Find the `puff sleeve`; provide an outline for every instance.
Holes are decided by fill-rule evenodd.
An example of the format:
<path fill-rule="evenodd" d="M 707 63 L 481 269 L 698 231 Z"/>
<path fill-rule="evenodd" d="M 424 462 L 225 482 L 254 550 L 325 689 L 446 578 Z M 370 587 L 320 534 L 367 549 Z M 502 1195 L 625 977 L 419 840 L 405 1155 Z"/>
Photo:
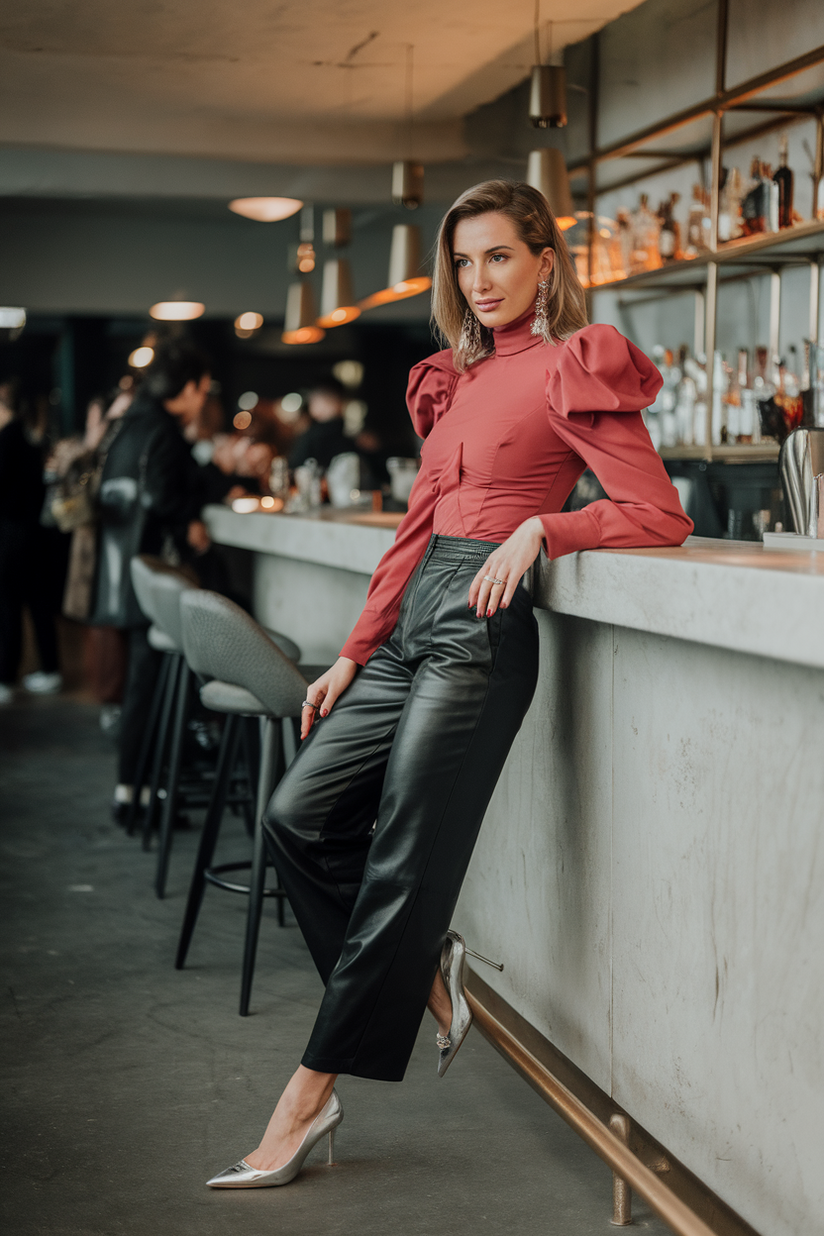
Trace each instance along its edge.
<path fill-rule="evenodd" d="M 423 556 L 432 533 L 437 496 L 423 466 L 412 487 L 407 512 L 398 527 L 394 543 L 381 559 L 371 581 L 364 610 L 340 653 L 363 666 L 373 652 L 388 638 L 396 625 L 404 592 L 411 577 Z M 439 353 L 415 366 L 411 371 L 407 393 L 407 404 L 414 427 L 419 436 L 425 437 L 448 408 L 458 376 L 452 364 L 451 351 Z"/>
<path fill-rule="evenodd" d="M 623 548 L 682 544 L 693 528 L 649 436 L 640 413 L 659 391 L 662 380 L 655 366 L 641 351 L 611 326 L 592 325 L 576 333 L 564 346 L 556 367 L 548 372 L 546 389 L 548 413 L 553 430 L 597 477 L 610 499 L 593 502 L 581 511 L 541 514 L 547 555 L 552 559 L 579 550 L 602 547 Z"/>

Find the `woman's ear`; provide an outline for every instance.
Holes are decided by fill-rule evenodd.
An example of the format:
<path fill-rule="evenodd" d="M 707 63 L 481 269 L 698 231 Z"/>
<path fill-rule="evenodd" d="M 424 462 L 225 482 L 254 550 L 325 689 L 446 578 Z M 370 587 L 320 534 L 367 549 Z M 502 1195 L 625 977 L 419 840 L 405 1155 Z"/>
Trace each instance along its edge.
<path fill-rule="evenodd" d="M 539 270 L 541 282 L 546 280 L 553 270 L 556 256 L 555 252 L 552 248 L 546 247 L 543 252 L 541 259 L 541 264 Z"/>

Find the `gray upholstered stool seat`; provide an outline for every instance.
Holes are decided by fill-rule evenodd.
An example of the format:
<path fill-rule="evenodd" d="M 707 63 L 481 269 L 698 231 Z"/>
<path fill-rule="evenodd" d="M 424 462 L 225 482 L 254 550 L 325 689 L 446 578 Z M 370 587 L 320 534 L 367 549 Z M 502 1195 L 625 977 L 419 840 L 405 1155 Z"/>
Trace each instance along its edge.
<path fill-rule="evenodd" d="M 164 630 L 155 624 L 152 624 L 148 631 L 147 636 L 150 646 L 157 651 L 165 653 L 175 653 L 182 654 L 182 650 Z"/>
<path fill-rule="evenodd" d="M 244 688 L 218 679 L 214 679 L 201 686 L 200 697 L 204 705 L 214 711 L 241 716 L 268 716 L 268 710 L 253 694 Z"/>
<path fill-rule="evenodd" d="M 204 590 L 181 595 L 180 606 L 184 650 L 188 663 L 197 674 L 209 680 L 201 686 L 201 701 L 226 716 L 214 792 L 202 831 L 175 963 L 178 969 L 184 965 L 207 882 L 235 892 L 248 892 L 249 902 L 241 988 L 240 1011 L 243 1016 L 248 1010 L 263 898 L 268 894 L 277 897 L 282 925 L 284 893 L 279 881 L 276 889 L 265 889 L 266 855 L 262 818 L 280 769 L 294 757 L 296 750 L 295 718 L 299 718 L 308 685 L 307 678 L 264 629 L 251 616 L 224 596 Z M 261 749 L 252 861 L 212 866 L 223 809 L 224 798 L 243 716 L 260 718 Z M 251 868 L 248 886 L 239 885 L 223 877 L 245 866 Z"/>

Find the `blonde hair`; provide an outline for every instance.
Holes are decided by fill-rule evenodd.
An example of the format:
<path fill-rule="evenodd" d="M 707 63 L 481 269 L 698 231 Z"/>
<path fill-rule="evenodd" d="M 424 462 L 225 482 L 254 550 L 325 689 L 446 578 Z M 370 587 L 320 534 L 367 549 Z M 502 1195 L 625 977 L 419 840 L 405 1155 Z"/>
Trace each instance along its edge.
<path fill-rule="evenodd" d="M 453 255 L 454 231 L 460 221 L 493 212 L 503 214 L 513 222 L 521 239 L 536 256 L 548 247 L 554 250 L 555 260 L 549 278 L 547 316 L 549 341 L 565 339 L 588 324 L 585 295 L 561 232 L 546 199 L 541 192 L 525 183 L 498 179 L 483 182 L 465 191 L 448 210 L 442 221 L 437 239 L 432 299 L 432 316 L 435 326 L 445 343 L 452 347 L 455 367 L 460 371 L 494 351 L 493 333 L 478 322 L 475 334 L 480 331 L 481 348 L 470 346 L 464 328 L 466 314 L 472 312 L 459 286 Z"/>

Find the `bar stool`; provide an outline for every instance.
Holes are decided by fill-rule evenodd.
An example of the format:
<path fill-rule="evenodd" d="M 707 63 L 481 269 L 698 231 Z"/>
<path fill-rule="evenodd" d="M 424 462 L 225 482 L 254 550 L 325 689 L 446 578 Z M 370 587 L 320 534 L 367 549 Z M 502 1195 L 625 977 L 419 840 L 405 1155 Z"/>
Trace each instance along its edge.
<path fill-rule="evenodd" d="M 293 719 L 299 717 L 308 684 L 307 678 L 254 619 L 228 599 L 205 589 L 180 595 L 183 645 L 189 666 L 199 675 L 211 678 L 200 690 L 201 700 L 207 707 L 227 715 L 213 798 L 203 828 L 175 962 L 180 970 L 184 965 L 207 882 L 230 891 L 248 894 L 249 898 L 241 984 L 240 1015 L 248 1014 L 263 898 L 267 895 L 278 898 L 281 923 L 284 889 L 264 887 L 267 861 L 262 818 L 279 772 L 295 757 L 296 743 Z M 226 785 L 237 743 L 237 723 L 242 717 L 259 718 L 261 729 L 261 756 L 258 780 L 252 861 L 211 867 L 221 819 Z M 226 873 L 250 867 L 249 886 L 223 878 Z M 304 667 L 314 678 L 319 667 Z"/>
<path fill-rule="evenodd" d="M 170 630 L 164 619 L 170 613 L 173 627 L 179 628 L 179 593 L 199 586 L 190 578 L 153 555 L 138 555 L 130 561 L 131 579 L 140 608 L 151 624 L 147 636 L 151 647 L 164 654 L 138 759 L 135 788 L 126 831 L 131 835 L 135 828 L 144 779 L 151 759 L 152 769 L 148 801 L 146 805 L 142 834 L 144 850 L 148 851 L 160 793 L 160 784 L 172 717 L 184 660 L 179 630 Z M 161 602 L 157 597 L 156 581 L 163 578 L 168 582 Z M 177 597 L 178 618 L 175 623 L 174 606 L 169 604 L 169 592 Z"/>

